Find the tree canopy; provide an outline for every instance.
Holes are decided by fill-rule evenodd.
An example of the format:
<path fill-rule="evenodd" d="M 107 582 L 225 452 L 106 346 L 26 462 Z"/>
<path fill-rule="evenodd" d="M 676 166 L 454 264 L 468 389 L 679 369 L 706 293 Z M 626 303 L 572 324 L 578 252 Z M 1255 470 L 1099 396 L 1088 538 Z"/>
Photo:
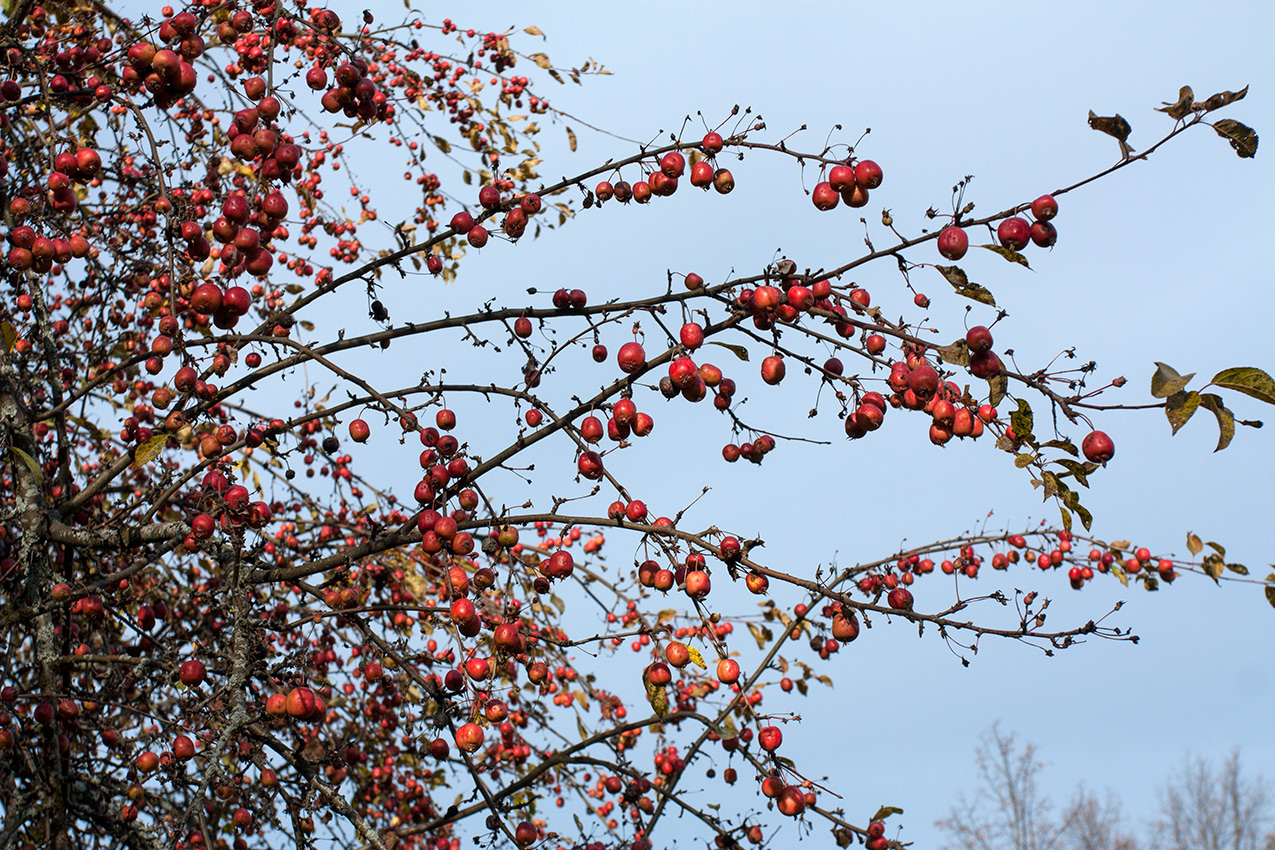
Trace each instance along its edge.
<path fill-rule="evenodd" d="M 1188 86 L 1160 107 L 1161 137 L 1131 149 L 1128 119 L 1090 113 L 1088 130 L 1110 136 L 1111 158 L 1089 176 L 990 210 L 963 178 L 944 205 L 907 217 L 886 207 L 891 165 L 865 132 L 838 127 L 816 142 L 773 129 L 750 107 L 691 118 L 641 144 L 615 138 L 604 161 L 547 157 L 546 134 L 599 133 L 558 105 L 569 84 L 607 73 L 598 61 L 555 64 L 537 27 L 483 32 L 416 10 L 333 10 L 299 0 L 212 1 L 150 10 L 16 0 L 6 5 L 0 182 L 7 290 L 0 304 L 0 616 L 9 644 L 0 673 L 0 847 L 459 847 L 463 841 L 598 850 L 670 846 L 686 828 L 724 847 L 772 842 L 778 822 L 831 832 L 839 846 L 896 847 L 897 808 L 844 800 L 783 747 L 802 729 L 798 696 L 821 694 L 864 629 L 894 625 L 943 642 L 966 664 L 986 639 L 1015 640 L 1053 654 L 1086 640 L 1137 638 L 1106 610 L 1062 624 L 1048 617 L 1049 596 L 1103 581 L 1154 590 L 1179 581 L 1248 581 L 1275 603 L 1275 585 L 1193 532 L 1181 556 L 1137 541 L 1097 538 L 1085 494 L 1118 466 L 1119 444 L 1103 427 L 1113 411 L 1146 406 L 1175 432 L 1204 409 L 1225 449 L 1275 397 L 1271 376 L 1247 362 L 1206 377 L 1156 364 L 1147 401 L 1111 397 L 1125 383 L 1074 352 L 1045 362 L 1018 362 L 998 283 L 1049 259 L 1072 194 L 1155 157 L 1185 134 L 1216 134 L 1219 156 L 1255 157 L 1259 137 L 1236 118 L 1248 87 L 1198 97 Z M 836 531 L 825 564 L 795 563 L 766 544 L 766 526 L 803 513 L 803 478 L 833 476 L 891 427 L 916 427 L 924 451 L 975 449 L 1022 472 L 1024 494 L 1044 502 L 1048 519 L 1023 527 L 993 526 L 836 560 Z M 687 228 L 757 171 L 783 167 L 798 173 L 807 216 L 843 215 L 853 237 L 814 260 L 778 252 L 761 266 L 735 265 L 731 245 L 708 245 L 702 266 L 626 276 L 634 245 L 617 244 L 605 276 L 564 256 L 556 277 L 527 279 L 516 258 L 594 217 L 641 212 Z M 721 516 L 697 504 L 723 470 L 765 465 L 791 472 L 792 494 L 765 494 L 769 516 Z M 684 792 L 693 765 L 696 787 L 750 789 L 739 807 Z M 469 268 L 501 262 L 507 270 L 491 290 L 466 286 Z M 662 465 L 679 486 L 636 488 L 642 469 Z M 1047 591 L 1018 591 L 996 577 L 1048 576 Z M 783 464 L 797 450 L 819 451 L 823 468 Z M 852 499 L 854 520 L 872 522 L 871 499 Z M 401 187 L 381 185 L 387 161 L 403 169 Z"/>

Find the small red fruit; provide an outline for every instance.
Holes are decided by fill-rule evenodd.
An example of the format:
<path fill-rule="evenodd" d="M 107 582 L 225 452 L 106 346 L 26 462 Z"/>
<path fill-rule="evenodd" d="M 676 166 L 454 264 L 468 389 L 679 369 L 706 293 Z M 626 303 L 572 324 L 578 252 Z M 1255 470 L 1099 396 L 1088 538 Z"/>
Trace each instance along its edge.
<path fill-rule="evenodd" d="M 1031 224 L 1030 229 L 1030 237 L 1033 243 L 1040 247 L 1046 248 L 1051 247 L 1056 243 L 1057 237 L 1057 230 L 1049 221 L 1036 221 Z"/>
<path fill-rule="evenodd" d="M 869 190 L 879 187 L 883 179 L 883 172 L 879 165 L 871 160 L 863 160 L 855 165 L 855 181 L 857 185 Z"/>
<path fill-rule="evenodd" d="M 817 184 L 812 192 L 811 199 L 816 208 L 822 211 L 826 211 L 834 209 L 838 204 L 840 200 L 840 194 L 837 190 L 833 188 L 830 182 L 825 181 Z"/>
<path fill-rule="evenodd" d="M 288 714 L 295 718 L 302 719 L 308 717 L 314 712 L 316 705 L 316 697 L 310 688 L 302 686 L 293 688 L 286 697 L 286 709 Z"/>
<path fill-rule="evenodd" d="M 668 663 L 674 667 L 681 668 L 690 662 L 690 652 L 688 647 L 683 643 L 676 641 L 669 643 L 665 650 L 665 658 Z"/>
<path fill-rule="evenodd" d="M 701 570 L 693 570 L 686 573 L 685 584 L 687 594 L 693 599 L 702 599 L 708 595 L 711 589 L 711 582 L 709 574 Z"/>
<path fill-rule="evenodd" d="M 1058 206 L 1057 202 L 1052 195 L 1045 194 L 1041 196 L 1032 202 L 1031 206 L 1032 214 L 1037 221 L 1047 221 L 1055 217 L 1058 211 Z"/>
<path fill-rule="evenodd" d="M 655 662 L 648 666 L 647 671 L 647 679 L 652 685 L 659 686 L 665 686 L 671 683 L 672 679 L 672 675 L 668 665 L 662 662 Z"/>
<path fill-rule="evenodd" d="M 661 161 L 661 171 L 667 178 L 678 178 L 683 174 L 685 167 L 685 159 L 683 155 L 676 151 L 670 151 L 664 155 Z"/>
<path fill-rule="evenodd" d="M 456 743 L 458 748 L 469 753 L 477 751 L 484 743 L 485 735 L 482 728 L 474 723 L 470 722 L 463 725 L 456 730 Z"/>
<path fill-rule="evenodd" d="M 597 452 L 587 451 L 581 454 L 577 462 L 578 470 L 581 476 L 589 480 L 599 480 L 603 475 L 604 471 L 601 457 Z"/>
<path fill-rule="evenodd" d="M 970 328 L 966 334 L 966 339 L 967 345 L 972 353 L 979 353 L 987 351 L 991 349 L 993 344 L 993 339 L 990 330 L 986 327 L 981 325 Z"/>
<path fill-rule="evenodd" d="M 833 190 L 839 193 L 846 191 L 852 188 L 855 182 L 855 172 L 853 167 L 845 164 L 834 166 L 828 173 L 828 182 Z"/>
<path fill-rule="evenodd" d="M 997 237 L 1002 246 L 1013 251 L 1020 251 L 1030 242 L 1030 226 L 1026 220 L 1020 217 L 1012 217 L 1002 221 L 997 228 Z"/>
<path fill-rule="evenodd" d="M 367 422 L 360 418 L 352 421 L 349 425 L 349 433 L 352 440 L 359 443 L 365 442 L 369 439 L 370 433 L 370 428 Z"/>
<path fill-rule="evenodd" d="M 783 379 L 786 372 L 786 368 L 783 359 L 775 354 L 764 359 L 761 368 L 761 375 L 764 382 L 771 385 L 778 385 Z"/>
<path fill-rule="evenodd" d="M 1082 440 L 1082 450 L 1087 459 L 1092 462 L 1104 464 L 1114 457 L 1114 441 L 1103 431 L 1093 431 Z"/>
<path fill-rule="evenodd" d="M 805 812 L 805 794 L 798 786 L 787 786 L 781 793 L 776 801 L 777 809 L 786 816 L 795 817 Z"/>
<path fill-rule="evenodd" d="M 938 238 L 938 250 L 943 257 L 952 261 L 960 260 L 966 254 L 968 247 L 968 236 L 963 229 L 955 226 L 948 226 L 941 231 Z"/>
<path fill-rule="evenodd" d="M 205 677 L 205 665 L 200 661 L 196 659 L 190 659 L 182 664 L 179 670 L 179 677 L 180 681 L 187 685 L 192 686 L 203 682 Z"/>
<path fill-rule="evenodd" d="M 617 355 L 617 362 L 621 370 L 627 374 L 631 374 L 641 369 L 646 363 L 644 350 L 641 345 L 635 342 L 629 342 L 622 345 Z"/>

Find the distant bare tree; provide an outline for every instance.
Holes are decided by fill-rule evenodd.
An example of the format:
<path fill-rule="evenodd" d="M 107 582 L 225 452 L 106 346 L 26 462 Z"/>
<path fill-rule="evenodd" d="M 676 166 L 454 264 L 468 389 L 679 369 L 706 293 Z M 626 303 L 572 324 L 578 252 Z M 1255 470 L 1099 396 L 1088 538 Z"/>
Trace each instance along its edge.
<path fill-rule="evenodd" d="M 1134 836 L 1124 833 L 1124 820 L 1120 800 L 1110 795 L 1103 799 L 1082 787 L 1078 788 L 1066 810 L 1064 818 L 1063 847 L 1067 850 L 1092 850 L 1097 847 L 1106 850 L 1137 850 L 1138 844 Z"/>
<path fill-rule="evenodd" d="M 1137 850 L 1137 842 L 1123 831 L 1123 821 L 1119 802 L 1113 798 L 1103 799 L 1081 787 L 1056 819 L 1052 816 L 1053 802 L 1038 789 L 1037 780 L 1044 766 L 1036 757 L 1034 746 L 1028 743 L 1018 748 L 1014 733 L 1002 733 L 998 725 L 993 725 L 984 735 L 975 753 L 980 785 L 971 799 L 962 794 L 948 818 L 936 824 L 952 837 L 951 850 L 1127 850 Z"/>
<path fill-rule="evenodd" d="M 1262 850 L 1275 850 L 1275 834 L 1266 832 L 1272 818 L 1272 794 L 1270 786 L 1261 775 L 1251 778 L 1243 777 L 1238 749 L 1216 770 L 1202 757 L 1186 758 L 1181 769 L 1161 791 L 1161 818 L 1154 827 L 1159 850 Z"/>

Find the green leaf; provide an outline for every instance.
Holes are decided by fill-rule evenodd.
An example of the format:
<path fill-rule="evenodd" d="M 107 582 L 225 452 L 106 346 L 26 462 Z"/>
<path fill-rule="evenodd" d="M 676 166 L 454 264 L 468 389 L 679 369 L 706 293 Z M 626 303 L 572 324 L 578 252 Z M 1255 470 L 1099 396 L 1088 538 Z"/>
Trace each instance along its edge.
<path fill-rule="evenodd" d="M 669 713 L 669 703 L 665 686 L 653 684 L 649 678 L 648 673 L 645 669 L 643 672 L 643 683 L 650 703 L 653 709 L 658 716 L 663 717 Z"/>
<path fill-rule="evenodd" d="M 903 814 L 904 810 L 902 808 L 891 806 L 883 806 L 872 816 L 871 820 L 878 821 L 886 820 L 889 816 L 896 814 Z"/>
<path fill-rule="evenodd" d="M 1275 404 L 1275 380 L 1267 372 L 1255 367 L 1236 367 L 1221 371 L 1212 379 L 1211 384 L 1224 388 L 1234 390 L 1258 399 L 1269 404 Z"/>
<path fill-rule="evenodd" d="M 1021 440 L 1031 437 L 1034 421 L 1032 411 L 1027 401 L 1019 398 L 1017 410 L 1011 414 L 1011 425 L 1017 438 Z"/>
<path fill-rule="evenodd" d="M 1166 398 L 1184 389 L 1195 373 L 1190 373 L 1184 376 L 1176 372 L 1172 367 L 1160 362 L 1156 362 L 1157 369 L 1151 379 L 1151 395 L 1156 398 Z"/>
<path fill-rule="evenodd" d="M 30 455 L 23 450 L 14 446 L 9 446 L 10 450 L 17 456 L 28 469 L 36 479 L 37 483 L 42 485 L 44 480 L 43 472 L 38 462 Z"/>
<path fill-rule="evenodd" d="M 1111 566 L 1111 573 L 1121 582 L 1123 586 L 1128 587 L 1129 581 L 1127 573 L 1119 563 L 1113 563 Z"/>
<path fill-rule="evenodd" d="M 988 380 L 989 388 L 989 403 L 994 407 L 1000 404 L 1006 396 L 1008 389 L 1008 380 L 1006 376 L 1003 372 L 999 372 Z"/>
<path fill-rule="evenodd" d="M 1253 129 L 1233 119 L 1222 119 L 1213 123 L 1213 127 L 1218 135 L 1226 139 L 1240 158 L 1251 158 L 1255 157 L 1259 141 L 1259 137 Z"/>
<path fill-rule="evenodd" d="M 1029 263 L 1025 256 L 1017 252 L 999 245 L 986 244 L 978 246 L 996 253 L 1008 261 L 1016 263 L 1030 269 Z"/>
<path fill-rule="evenodd" d="M 991 292 L 981 285 L 969 281 L 967 275 L 958 266 L 950 266 L 936 265 L 935 267 L 947 280 L 958 294 L 976 301 L 992 306 L 996 306 L 994 298 Z"/>
<path fill-rule="evenodd" d="M 734 353 L 737 358 L 743 361 L 749 361 L 749 354 L 747 349 L 743 346 L 712 340 L 707 343 L 720 346 Z"/>
<path fill-rule="evenodd" d="M 1197 555 L 1203 550 L 1203 543 L 1200 537 L 1199 537 L 1193 533 L 1187 533 L 1187 549 L 1192 556 Z"/>
<path fill-rule="evenodd" d="M 1227 447 L 1233 438 L 1235 430 L 1234 414 L 1225 407 L 1219 395 L 1209 393 L 1201 396 L 1201 404 L 1215 414 L 1219 425 L 1219 441 L 1215 451 L 1219 451 Z"/>
<path fill-rule="evenodd" d="M 1065 490 L 1065 485 L 1062 484 L 1055 473 L 1048 471 L 1044 471 L 1041 476 L 1044 484 L 1043 489 L 1045 498 L 1059 493 Z"/>
<path fill-rule="evenodd" d="M 1092 521 L 1092 514 L 1085 508 L 1078 503 L 1076 503 L 1074 507 L 1075 512 L 1080 516 L 1082 523 L 1087 532 L 1091 529 Z"/>
<path fill-rule="evenodd" d="M 1069 509 L 1079 515 L 1086 530 L 1089 530 L 1092 522 L 1092 516 L 1088 510 L 1079 502 L 1079 494 L 1075 491 L 1071 490 L 1067 490 L 1064 494 L 1064 502 Z"/>
<path fill-rule="evenodd" d="M 1057 439 L 1044 442 L 1039 446 L 1042 448 L 1058 448 L 1074 456 L 1078 456 L 1079 452 L 1075 446 L 1070 440 L 1064 439 Z"/>
<path fill-rule="evenodd" d="M 1100 465 L 1089 462 L 1080 462 L 1064 458 L 1053 461 L 1053 462 L 1067 469 L 1077 482 L 1083 486 L 1088 487 L 1087 480 L 1087 476 L 1097 469 Z"/>
<path fill-rule="evenodd" d="M 1172 434 L 1176 434 L 1193 415 L 1200 405 L 1201 399 L 1197 392 L 1177 392 L 1166 399 L 1165 414 L 1171 426 Z"/>

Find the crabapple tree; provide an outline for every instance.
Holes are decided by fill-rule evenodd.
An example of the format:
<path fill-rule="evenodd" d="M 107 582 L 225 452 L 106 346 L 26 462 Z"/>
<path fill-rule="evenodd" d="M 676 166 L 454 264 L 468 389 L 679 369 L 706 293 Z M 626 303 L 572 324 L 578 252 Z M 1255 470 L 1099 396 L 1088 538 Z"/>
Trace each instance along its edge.
<path fill-rule="evenodd" d="M 1059 651 L 1087 638 L 1131 639 L 1119 625 L 1045 623 L 1046 594 L 1105 580 L 1153 589 L 1193 572 L 1218 580 L 1245 570 L 1192 534 L 1181 558 L 1154 544 L 1096 540 L 1080 493 L 1119 464 L 1118 443 L 1099 427 L 1120 379 L 1099 385 L 1092 369 L 1015 363 L 992 290 L 955 265 L 972 250 L 995 252 L 1006 276 L 1049 258 L 1069 195 L 1191 132 L 1217 132 L 1244 158 L 1256 154 L 1257 135 L 1218 113 L 1247 90 L 1166 103 L 1165 137 L 1135 153 L 1124 118 L 1091 116 L 1090 126 L 1119 140 L 1122 158 L 1084 180 L 978 215 L 963 181 L 949 207 L 903 222 L 857 213 L 889 194 L 890 157 L 853 138 L 799 151 L 742 108 L 645 145 L 615 144 L 607 162 L 542 161 L 544 131 L 578 139 L 545 85 L 606 72 L 593 60 L 568 68 L 535 51 L 537 28 L 492 33 L 412 8 L 396 20 L 300 0 L 202 0 L 180 8 L 10 0 L 0 32 L 0 202 L 5 258 L 0 313 L 0 618 L 9 647 L 0 664 L 0 847 L 201 848 L 526 846 L 648 849 L 667 845 L 674 817 L 720 847 L 769 843 L 776 822 L 832 831 L 839 845 L 898 846 L 879 812 L 836 798 L 784 752 L 804 732 L 791 707 L 872 625 L 916 628 L 961 650 L 996 636 Z M 899 552 L 860 553 L 832 570 L 773 563 L 735 519 L 632 487 L 649 437 L 669 411 L 697 420 L 698 463 L 680 472 L 706 485 L 725 464 L 764 465 L 798 439 L 850 457 L 888 428 L 917 422 L 921 441 L 1017 466 L 1057 520 L 936 540 Z M 582 274 L 531 287 L 516 275 L 520 244 L 552 241 L 590 216 L 675 214 L 689 192 L 728 206 L 736 181 L 763 167 L 791 169 L 809 215 L 849 215 L 867 244 L 815 269 L 786 256 L 720 277 L 692 267 L 646 277 L 636 270 L 600 299 Z M 1268 374 L 1244 365 L 1199 382 L 1162 364 L 1151 379 L 1152 400 L 1176 431 L 1201 407 L 1216 416 L 1224 448 L 1240 423 L 1227 404 L 1275 401 Z M 806 434 L 779 433 L 763 400 L 781 384 L 811 399 Z M 883 310 L 854 278 L 866 267 L 889 269 L 906 310 Z M 701 805 L 681 792 L 691 769 L 733 789 L 734 806 Z M 1032 569 L 1041 592 L 976 594 L 976 578 Z M 929 314 L 927 286 L 953 287 L 984 319 Z M 495 293 L 466 290 L 466 267 L 508 264 L 513 285 Z M 398 190 L 361 182 L 352 162 L 403 162 Z M 472 305 L 461 312 L 430 307 L 443 287 Z"/>

